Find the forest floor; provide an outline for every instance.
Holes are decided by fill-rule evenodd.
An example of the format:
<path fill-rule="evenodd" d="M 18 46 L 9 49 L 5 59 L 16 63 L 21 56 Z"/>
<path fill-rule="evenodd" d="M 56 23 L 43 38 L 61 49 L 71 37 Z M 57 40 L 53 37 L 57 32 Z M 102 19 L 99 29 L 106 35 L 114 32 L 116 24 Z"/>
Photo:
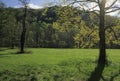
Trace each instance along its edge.
<path fill-rule="evenodd" d="M 97 65 L 97 60 L 99 52 L 99 50 L 97 49 L 62 49 L 44 48 L 31 48 L 25 49 L 30 52 L 29 53 L 23 54 L 17 54 L 15 53 L 19 50 L 17 49 L 11 49 L 1 48 L 0 51 L 0 81 L 87 81 L 95 69 L 95 68 Z M 102 75 L 100 81 L 120 81 L 120 50 L 118 49 L 107 49 L 107 57 L 109 61 L 109 64 L 105 66 L 103 72 L 102 70 Z"/>

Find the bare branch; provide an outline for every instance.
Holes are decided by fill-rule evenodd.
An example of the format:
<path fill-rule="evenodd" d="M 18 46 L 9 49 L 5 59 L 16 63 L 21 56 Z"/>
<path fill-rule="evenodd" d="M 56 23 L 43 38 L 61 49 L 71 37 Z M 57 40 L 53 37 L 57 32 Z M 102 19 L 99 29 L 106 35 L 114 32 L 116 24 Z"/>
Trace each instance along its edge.
<path fill-rule="evenodd" d="M 19 0 L 23 6 L 27 7 L 30 1 L 31 0 Z"/>
<path fill-rule="evenodd" d="M 91 8 L 93 9 L 97 7 L 99 6 L 97 5 L 96 5 Z"/>
<path fill-rule="evenodd" d="M 111 31 L 113 31 L 114 36 L 117 41 L 118 39 L 117 34 L 116 33 L 112 27 L 110 27 Z"/>
<path fill-rule="evenodd" d="M 113 26 L 112 24 L 110 28 L 110 26 L 105 28 L 105 30 L 109 28 L 113 33 L 116 40 L 118 40 L 117 34 L 116 33 L 112 27 Z"/>
<path fill-rule="evenodd" d="M 118 1 L 116 0 L 108 7 L 104 9 L 108 10 Z"/>
<path fill-rule="evenodd" d="M 77 3 L 82 3 L 87 2 L 90 3 L 88 2 L 93 2 L 98 4 L 98 1 L 94 0 L 83 0 L 79 1 L 75 0 L 76 1 L 71 2 L 69 5 Z"/>
<path fill-rule="evenodd" d="M 119 23 L 118 19 L 117 21 L 113 20 L 114 21 L 113 23 L 110 24 L 105 26 L 105 30 L 109 29 L 110 27 L 117 26 L 115 23 Z M 114 23 L 114 22 L 116 22 Z"/>
<path fill-rule="evenodd" d="M 109 13 L 114 12 L 120 10 L 120 7 L 116 7 L 116 9 L 112 10 L 111 10 L 105 13 Z"/>
<path fill-rule="evenodd" d="M 99 10 L 94 10 L 89 12 L 92 13 L 98 16 L 99 18 L 99 14 L 96 12 L 99 12 Z"/>
<path fill-rule="evenodd" d="M 88 10 L 90 11 L 95 9 L 95 8 L 99 6 L 97 5 L 96 5 L 90 8 L 87 4 L 83 4 L 87 9 Z"/>

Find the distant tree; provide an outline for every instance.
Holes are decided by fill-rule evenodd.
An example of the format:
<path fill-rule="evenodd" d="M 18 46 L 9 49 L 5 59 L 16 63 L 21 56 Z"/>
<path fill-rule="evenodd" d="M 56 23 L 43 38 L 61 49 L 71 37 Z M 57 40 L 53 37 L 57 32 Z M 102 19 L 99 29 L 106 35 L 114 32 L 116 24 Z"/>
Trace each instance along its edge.
<path fill-rule="evenodd" d="M 24 49 L 25 42 L 26 30 L 26 21 L 27 13 L 28 5 L 30 0 L 19 0 L 21 4 L 22 4 L 24 9 L 23 11 L 24 15 L 23 13 L 23 19 L 22 26 L 23 24 L 22 29 L 21 37 L 20 46 L 20 53 L 24 53 L 25 52 Z"/>
<path fill-rule="evenodd" d="M 119 25 L 120 27 L 120 19 L 118 17 L 114 17 L 110 16 L 107 15 L 106 17 L 105 28 L 106 36 L 106 40 L 107 48 L 120 48 L 120 41 L 119 43 L 120 39 L 119 37 L 120 33 L 118 30 L 120 29 Z"/>
<path fill-rule="evenodd" d="M 17 31 L 16 20 L 14 16 L 15 15 L 13 11 L 15 10 L 9 8 L 5 11 L 8 11 L 5 13 L 10 15 L 7 16 L 7 21 L 5 25 L 5 29 L 4 27 L 5 30 L 4 31 L 6 32 L 6 36 L 4 38 L 6 39 L 6 44 L 5 42 L 3 43 L 7 45 L 5 46 L 7 46 L 13 49 L 15 46 L 17 42 L 18 41 L 16 41 L 18 36 L 15 34 L 19 33 Z"/>
<path fill-rule="evenodd" d="M 98 13 L 89 13 L 89 11 L 85 10 L 81 10 L 72 6 L 51 6 L 53 7 L 49 7 L 41 9 L 27 9 L 27 12 L 25 24 L 26 29 L 25 38 L 26 43 L 24 45 L 27 47 L 52 47 L 65 48 L 65 47 L 69 48 L 73 47 L 84 48 L 98 48 L 99 42 L 99 37 L 98 33 L 99 29 L 99 16 L 96 16 L 100 14 Z M 20 45 L 20 37 L 22 33 L 21 33 L 23 30 L 23 19 L 24 9 L 23 7 L 21 8 L 16 8 L 18 9 L 10 8 L 0 8 L 0 46 L 9 47 L 13 48 L 17 46 L 18 48 Z M 105 17 L 105 24 L 106 42 L 107 48 L 120 48 L 120 31 L 119 33 L 120 27 L 119 28 L 120 23 L 120 19 L 118 17 L 114 17 L 107 15 Z"/>
<path fill-rule="evenodd" d="M 1 40 L 0 44 L 2 47 L 3 44 L 2 43 L 3 39 L 4 35 L 3 37 L 4 32 L 3 29 L 5 25 L 7 16 L 6 13 L 5 9 L 3 8 L 5 8 L 5 4 L 4 3 L 0 1 L 0 42 Z"/>
<path fill-rule="evenodd" d="M 58 44 L 63 46 L 61 47 L 74 47 L 74 40 L 75 42 L 74 37 L 77 32 L 77 29 L 81 27 L 80 24 L 81 20 L 80 13 L 79 14 L 80 10 L 79 12 L 76 8 L 68 6 L 63 6 L 65 7 L 60 7 L 56 8 L 56 12 L 58 20 L 57 18 L 56 22 L 53 23 L 53 27 L 59 32 L 58 34 L 60 39 L 59 40 L 60 43 Z"/>

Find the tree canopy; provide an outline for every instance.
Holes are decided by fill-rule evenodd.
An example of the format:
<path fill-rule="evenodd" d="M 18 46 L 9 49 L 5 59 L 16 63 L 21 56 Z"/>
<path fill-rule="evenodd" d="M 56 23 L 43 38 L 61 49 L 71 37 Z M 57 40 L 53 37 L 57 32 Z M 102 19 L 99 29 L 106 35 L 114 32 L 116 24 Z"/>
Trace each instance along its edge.
<path fill-rule="evenodd" d="M 26 40 L 25 46 L 28 47 L 48 47 L 67 48 L 65 47 L 72 48 L 98 48 L 99 42 L 98 30 L 99 23 L 99 19 L 97 15 L 93 13 L 90 14 L 84 13 L 83 14 L 84 10 L 80 10 L 77 8 L 70 6 L 52 6 L 54 7 L 49 7 L 41 9 L 33 10 L 35 9 L 28 9 L 27 14 L 28 12 L 28 15 L 26 19 L 26 24 L 27 30 L 26 37 L 25 41 Z M 12 47 L 14 46 L 19 47 L 20 45 L 19 40 L 20 42 L 20 38 L 19 38 L 22 31 L 22 17 L 23 11 L 22 13 L 23 8 L 13 9 L 15 8 L 1 8 L 0 11 L 0 39 L 1 43 L 0 46 L 8 47 Z M 106 38 L 107 48 L 120 48 L 120 44 L 119 39 L 120 41 L 120 35 L 119 30 L 120 30 L 119 26 L 120 24 L 120 20 L 118 17 L 114 17 L 109 15 L 106 15 Z M 113 28 L 111 29 L 107 28 L 109 27 Z M 112 20 L 112 24 L 111 22 Z"/>

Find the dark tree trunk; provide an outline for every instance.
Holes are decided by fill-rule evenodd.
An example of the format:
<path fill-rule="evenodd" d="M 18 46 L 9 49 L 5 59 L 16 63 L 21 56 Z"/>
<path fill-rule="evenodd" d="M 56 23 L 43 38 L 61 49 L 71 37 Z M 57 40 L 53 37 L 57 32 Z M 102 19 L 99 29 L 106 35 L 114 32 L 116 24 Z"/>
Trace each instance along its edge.
<path fill-rule="evenodd" d="M 11 49 L 14 49 L 15 44 L 14 43 L 12 40 Z"/>
<path fill-rule="evenodd" d="M 21 45 L 20 48 L 20 52 L 23 53 L 24 53 L 24 48 L 25 42 L 26 30 L 26 20 L 27 10 L 27 6 L 25 6 L 24 10 L 23 23 L 23 27 L 21 35 L 21 39 L 20 44 Z"/>
<path fill-rule="evenodd" d="M 14 49 L 15 45 L 16 38 L 15 37 L 15 30 L 14 33 L 12 37 L 11 38 L 11 49 Z"/>
<path fill-rule="evenodd" d="M 99 55 L 98 64 L 103 64 L 107 63 L 106 54 L 106 49 L 105 36 L 105 0 L 102 0 L 102 1 L 100 5 L 100 18 L 99 31 L 100 42 L 99 43 Z"/>
<path fill-rule="evenodd" d="M 103 76 L 102 76 L 105 66 L 105 64 L 98 64 L 95 69 L 91 74 L 87 81 L 101 81 L 99 80 L 104 79 Z M 106 80 L 102 80 L 104 81 Z"/>
<path fill-rule="evenodd" d="M 39 46 L 39 34 L 40 33 L 36 32 L 36 43 L 35 47 L 38 48 Z"/>

